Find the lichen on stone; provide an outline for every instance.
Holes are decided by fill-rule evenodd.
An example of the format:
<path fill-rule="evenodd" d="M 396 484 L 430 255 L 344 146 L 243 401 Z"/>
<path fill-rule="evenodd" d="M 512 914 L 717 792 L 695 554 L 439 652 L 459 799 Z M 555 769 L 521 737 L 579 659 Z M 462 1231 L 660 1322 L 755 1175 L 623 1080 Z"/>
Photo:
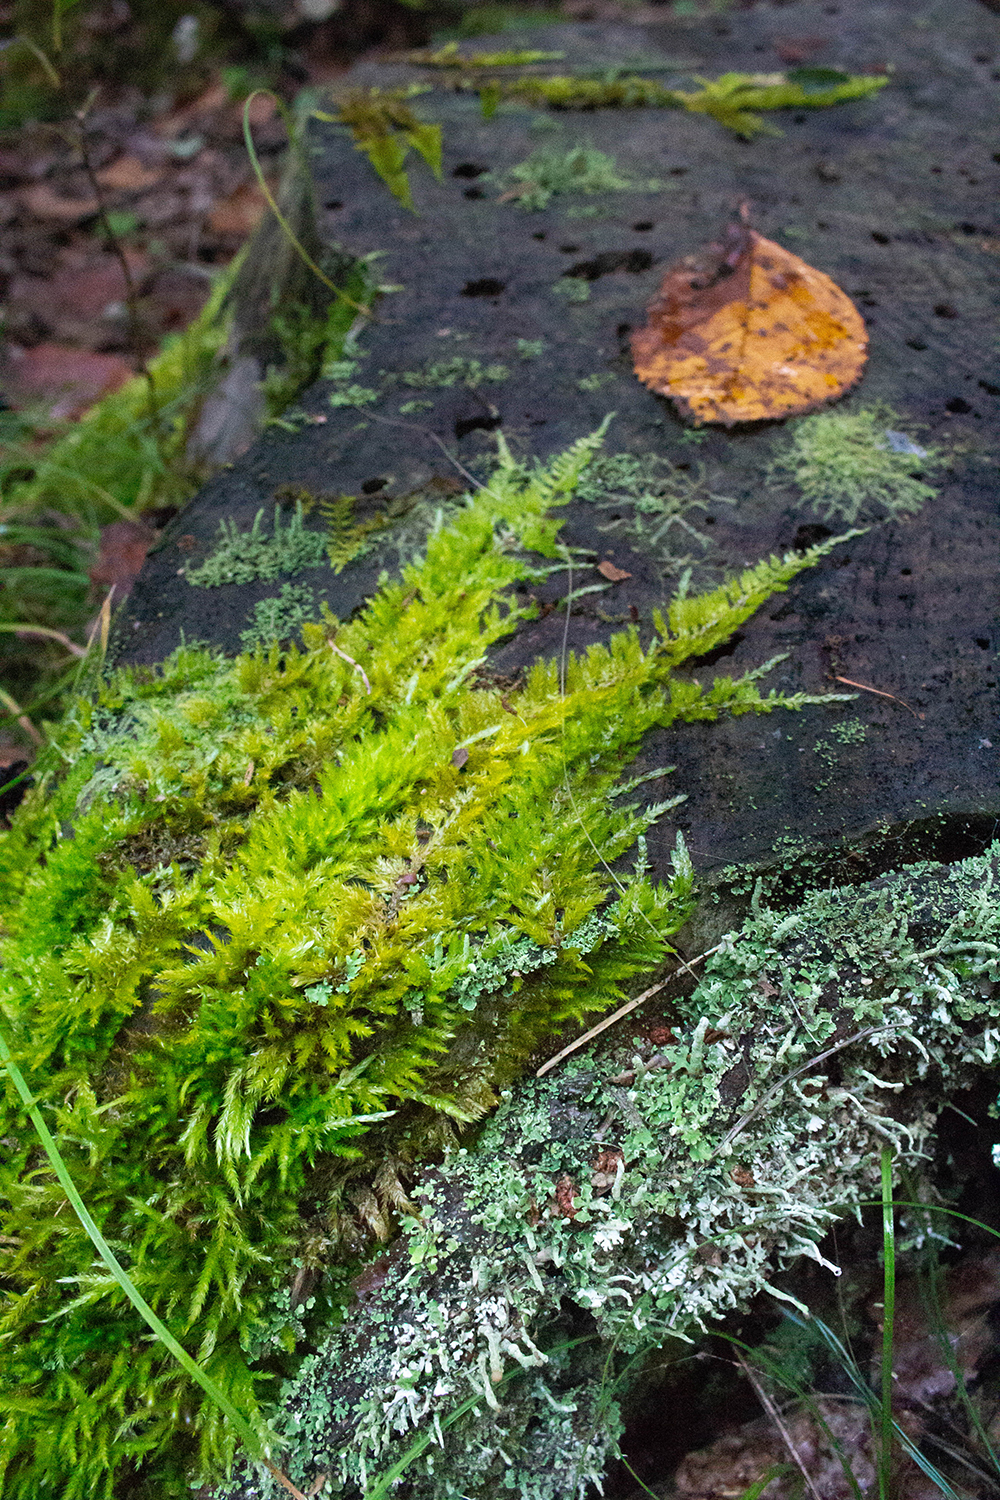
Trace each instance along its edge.
<path fill-rule="evenodd" d="M 695 1341 L 721 1316 L 762 1290 L 794 1302 L 780 1285 L 780 1266 L 805 1253 L 836 1273 L 817 1248 L 829 1227 L 878 1193 L 879 1153 L 888 1143 L 898 1166 L 919 1165 L 947 1100 L 1000 1057 L 1000 848 L 954 866 L 922 865 L 859 887 L 815 892 L 791 913 L 761 905 L 708 962 L 704 979 L 670 1014 L 669 1039 L 596 1043 L 549 1078 L 516 1085 L 471 1148 L 454 1150 L 413 1190 L 420 1207 L 349 1313 L 280 1393 L 286 1470 L 299 1486 L 343 1497 L 382 1495 L 401 1477 L 412 1500 L 485 1500 L 501 1488 L 531 1500 L 582 1498 L 615 1454 L 629 1372 L 652 1350 Z M 273 1482 L 244 1471 L 216 1500 L 277 1495 Z"/>
<path fill-rule="evenodd" d="M 921 475 L 941 467 L 946 457 L 939 448 L 922 448 L 897 428 L 908 425 L 891 407 L 879 402 L 870 407 L 819 413 L 789 423 L 789 435 L 769 466 L 768 479 L 794 483 L 805 503 L 822 515 L 853 523 L 860 519 L 894 518 L 919 512 L 938 492 Z"/>
<path fill-rule="evenodd" d="M 201 563 L 186 570 L 187 581 L 196 587 L 212 588 L 230 584 L 244 584 L 258 580 L 272 580 L 282 575 L 294 575 L 308 568 L 321 565 L 325 560 L 327 545 L 324 535 L 305 528 L 303 506 L 297 505 L 283 524 L 280 506 L 275 506 L 272 532 L 262 531 L 263 509 L 259 510 L 249 530 L 239 531 L 233 518 L 222 518 L 219 527 L 219 539 L 215 548 Z"/>

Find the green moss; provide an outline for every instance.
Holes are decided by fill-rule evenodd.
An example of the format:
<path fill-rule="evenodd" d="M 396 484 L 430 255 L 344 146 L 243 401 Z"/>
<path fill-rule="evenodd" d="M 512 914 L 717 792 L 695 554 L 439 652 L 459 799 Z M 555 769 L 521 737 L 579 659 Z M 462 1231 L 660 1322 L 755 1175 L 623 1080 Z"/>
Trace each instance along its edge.
<path fill-rule="evenodd" d="M 798 707 L 815 699 L 759 692 L 760 670 L 702 685 L 676 669 L 717 645 L 824 550 L 764 562 L 710 594 L 674 599 L 645 649 L 631 629 L 565 663 L 538 662 L 512 700 L 478 676 L 490 648 L 535 609 L 513 586 L 551 572 L 559 524 L 548 513 L 571 497 L 599 434 L 538 469 L 519 468 L 503 445 L 492 479 L 352 621 L 305 625 L 301 649 L 262 648 L 229 660 L 205 649 L 182 648 L 157 670 L 117 672 L 68 713 L 0 851 L 4 1023 L 15 1055 L 86 1202 L 145 1297 L 254 1423 L 274 1390 L 275 1363 L 249 1358 L 264 1338 L 294 1340 L 294 1324 L 280 1323 L 280 1292 L 297 1264 L 343 1265 L 408 1202 L 400 1174 L 491 1108 L 542 1039 L 619 1000 L 626 982 L 658 963 L 690 907 L 691 871 L 682 847 L 669 880 L 652 882 L 641 858 L 631 875 L 609 870 L 673 801 L 635 806 L 621 775 L 648 730 L 686 720 Z M 10 1086 L 0 1109 L 0 1133 L 11 1145 L 0 1172 L 7 1254 L 0 1316 L 3 1492 L 12 1499 L 108 1500 L 118 1479 L 149 1500 L 185 1494 L 191 1467 L 218 1473 L 233 1441 L 222 1419 L 155 1344 L 74 1223 Z"/>
<path fill-rule="evenodd" d="M 274 579 L 283 574 L 293 575 L 307 568 L 321 565 L 326 560 L 327 544 L 324 535 L 305 529 L 302 505 L 298 503 L 286 523 L 282 524 L 280 505 L 275 507 L 273 529 L 269 535 L 261 531 L 263 510 L 259 510 L 249 531 L 238 531 L 234 520 L 225 517 L 220 522 L 218 547 L 200 564 L 186 571 L 189 584 L 204 588 Z"/>
<path fill-rule="evenodd" d="M 712 80 L 694 76 L 700 90 L 670 89 L 651 79 L 629 74 L 593 79 L 570 76 L 541 77 L 530 75 L 514 81 L 500 79 L 474 83 L 483 98 L 484 113 L 492 113 L 501 98 L 514 98 L 559 109 L 633 108 L 638 107 L 681 108 L 707 115 L 747 140 L 761 133 L 780 134 L 774 127 L 767 125 L 755 111 L 786 108 L 821 107 L 873 95 L 888 83 L 885 76 L 852 76 L 833 69 L 800 68 L 786 74 L 754 75 L 730 72 Z"/>
<path fill-rule="evenodd" d="M 522 360 L 530 360 L 540 357 L 546 348 L 546 341 L 542 339 L 531 340 L 518 337 L 516 344 L 518 354 Z"/>
<path fill-rule="evenodd" d="M 893 517 L 916 513 L 929 501 L 935 498 L 938 491 L 913 472 L 930 471 L 943 465 L 946 456 L 938 449 L 914 451 L 915 446 L 898 429 L 904 422 L 892 408 L 880 402 L 869 408 L 823 412 L 790 423 L 790 440 L 769 466 L 769 479 L 790 480 L 800 489 L 803 501 L 823 515 L 849 521 L 886 514 Z M 909 451 L 895 451 L 890 444 L 901 439 L 910 444 Z"/>
<path fill-rule="evenodd" d="M 431 169 L 437 179 L 441 179 L 442 134 L 440 125 L 423 121 L 415 114 L 408 101 L 426 90 L 417 84 L 405 89 L 384 91 L 378 88 L 348 90 L 337 98 L 335 112 L 313 111 L 315 118 L 343 125 L 350 131 L 356 148 L 367 156 L 371 164 L 396 198 L 409 208 L 414 209 L 406 162 L 410 149 L 414 148 Z"/>

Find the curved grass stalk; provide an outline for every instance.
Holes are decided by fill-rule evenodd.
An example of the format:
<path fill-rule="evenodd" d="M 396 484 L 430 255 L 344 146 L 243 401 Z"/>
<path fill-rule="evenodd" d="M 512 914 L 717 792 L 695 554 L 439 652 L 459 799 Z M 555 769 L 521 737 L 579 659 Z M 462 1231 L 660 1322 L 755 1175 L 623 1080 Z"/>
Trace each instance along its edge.
<path fill-rule="evenodd" d="M 270 209 L 287 239 L 303 262 L 311 271 L 334 295 L 336 299 L 348 305 L 363 316 L 371 316 L 371 308 L 354 300 L 328 277 L 310 256 L 295 234 L 278 205 L 265 178 L 253 141 L 250 128 L 249 111 L 252 101 L 259 95 L 273 99 L 286 127 L 291 148 L 295 149 L 296 145 L 293 121 L 285 103 L 270 90 L 257 89 L 246 98 L 243 113 L 243 132 L 246 149 L 259 187 Z"/>

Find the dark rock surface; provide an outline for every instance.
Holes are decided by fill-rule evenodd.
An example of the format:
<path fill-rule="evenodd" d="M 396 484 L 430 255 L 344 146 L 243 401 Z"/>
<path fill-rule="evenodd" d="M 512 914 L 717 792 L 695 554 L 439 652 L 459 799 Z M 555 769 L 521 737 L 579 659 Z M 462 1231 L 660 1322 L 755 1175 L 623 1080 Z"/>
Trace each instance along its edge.
<path fill-rule="evenodd" d="M 823 43 L 809 61 L 862 73 L 891 67 L 889 86 L 871 99 L 769 117 L 785 134 L 744 143 L 703 115 L 657 109 L 558 113 L 507 104 L 485 122 L 475 95 L 452 92 L 443 73 L 400 61 L 358 65 L 346 83 L 392 89 L 414 81 L 436 86 L 413 106 L 444 129 L 444 178 L 439 184 L 412 152 L 409 165 L 417 216 L 396 203 L 341 127 L 315 124 L 312 159 L 325 238 L 356 257 L 380 250 L 379 276 L 399 289 L 382 297 L 360 339 L 356 383 L 380 394 L 362 409 L 330 408 L 331 382 L 317 382 L 297 405 L 322 422 L 270 429 L 240 461 L 206 486 L 152 555 L 118 625 L 119 660 L 157 662 L 185 636 L 236 649 L 254 603 L 275 593 L 275 584 L 193 588 L 182 570 L 211 551 L 222 517 L 245 529 L 283 486 L 361 497 L 359 514 L 468 469 L 482 477 L 498 426 L 516 453 L 544 457 L 564 448 L 615 410 L 607 452 L 660 453 L 724 497 L 693 518 L 711 544 L 696 553 L 695 584 L 814 538 L 818 518 L 791 488 L 764 483 L 764 468 L 786 439 L 781 423 L 687 434 L 670 406 L 633 377 L 627 342 L 671 261 L 711 240 L 745 197 L 757 228 L 831 276 L 857 302 L 870 330 L 869 364 L 849 408 L 885 400 L 927 441 L 949 449 L 938 498 L 914 518 L 878 525 L 839 549 L 747 624 L 724 660 L 703 669 L 736 673 L 786 651 L 772 685 L 819 693 L 841 676 L 874 688 L 845 709 L 867 732 L 853 745 L 828 738 L 844 704 L 714 726 L 683 726 L 645 749 L 649 767 L 669 761 L 688 800 L 676 815 L 700 870 L 861 839 L 870 853 L 830 864 L 837 879 L 871 873 L 902 857 L 967 855 L 985 848 L 1000 816 L 996 679 L 1000 380 L 997 337 L 1000 20 L 974 3 L 827 3 L 799 0 L 723 16 L 634 27 L 585 23 L 477 39 L 475 48 L 534 47 L 566 53 L 552 69 L 642 69 L 668 84 L 732 69 L 774 71 L 803 36 Z M 579 501 L 568 510 L 564 540 L 593 552 L 574 567 L 574 590 L 601 581 L 593 564 L 606 557 L 632 576 L 574 603 L 568 641 L 580 648 L 664 603 L 677 579 L 605 513 Z M 541 148 L 581 144 L 612 154 L 632 190 L 553 198 L 541 211 L 502 198 L 510 168 Z M 553 576 L 540 615 L 496 653 L 495 671 L 514 676 L 527 661 L 561 648 L 567 577 Z M 341 618 L 355 610 L 395 555 L 391 550 L 336 574 L 322 567 L 301 575 Z M 457 358 L 508 367 L 507 379 L 421 389 L 399 378 Z M 664 865 L 676 829 L 665 825 L 649 843 L 654 864 Z M 541 355 L 523 359 L 517 340 L 545 340 Z M 590 289 L 586 302 L 564 295 L 568 281 Z"/>

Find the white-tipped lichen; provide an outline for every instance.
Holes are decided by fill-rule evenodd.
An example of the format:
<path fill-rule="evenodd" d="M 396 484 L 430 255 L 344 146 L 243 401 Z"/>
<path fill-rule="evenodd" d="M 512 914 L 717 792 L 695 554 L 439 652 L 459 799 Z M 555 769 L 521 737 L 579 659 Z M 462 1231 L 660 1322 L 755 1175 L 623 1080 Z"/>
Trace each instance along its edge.
<path fill-rule="evenodd" d="M 833 1222 L 877 1194 L 879 1154 L 888 1142 L 899 1164 L 916 1164 L 928 1150 L 937 1114 L 954 1091 L 996 1060 L 1000 1038 L 1000 848 L 953 867 L 922 866 L 859 888 L 815 893 L 791 914 L 764 908 L 723 942 L 666 1041 L 594 1046 L 553 1075 L 511 1091 L 473 1148 L 454 1152 L 425 1177 L 406 1237 L 380 1262 L 376 1287 L 303 1367 L 280 1399 L 292 1448 L 285 1467 L 303 1488 L 325 1474 L 320 1493 L 356 1496 L 382 1476 L 402 1473 L 414 1500 L 493 1496 L 501 1485 L 527 1500 L 569 1500 L 599 1481 L 621 1427 L 612 1383 L 623 1359 L 675 1341 L 694 1341 L 720 1316 L 765 1289 L 789 1299 L 774 1280 L 782 1265 L 805 1253 L 837 1272 L 816 1246 Z M 246 1500 L 271 1492 L 267 1482 L 246 1475 L 223 1494 Z"/>

